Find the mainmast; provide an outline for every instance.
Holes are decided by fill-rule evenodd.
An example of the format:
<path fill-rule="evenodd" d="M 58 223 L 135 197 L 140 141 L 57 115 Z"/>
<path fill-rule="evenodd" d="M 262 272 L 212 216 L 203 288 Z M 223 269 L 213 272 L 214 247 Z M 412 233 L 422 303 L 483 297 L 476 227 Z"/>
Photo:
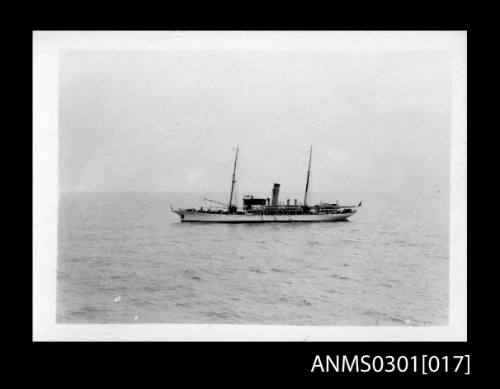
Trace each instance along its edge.
<path fill-rule="evenodd" d="M 307 196 L 309 183 L 310 173 L 311 164 L 312 150 L 312 146 L 311 144 L 310 152 L 309 163 L 308 167 L 306 185 L 304 199 L 304 206 L 307 206 Z"/>
<path fill-rule="evenodd" d="M 235 159 L 233 172 L 232 179 L 232 183 L 230 196 L 229 205 L 228 210 L 229 208 L 229 212 L 231 212 L 233 196 L 234 186 L 235 182 L 236 184 L 235 174 L 237 162 L 238 152 L 238 147 L 237 145 L 236 155 Z"/>

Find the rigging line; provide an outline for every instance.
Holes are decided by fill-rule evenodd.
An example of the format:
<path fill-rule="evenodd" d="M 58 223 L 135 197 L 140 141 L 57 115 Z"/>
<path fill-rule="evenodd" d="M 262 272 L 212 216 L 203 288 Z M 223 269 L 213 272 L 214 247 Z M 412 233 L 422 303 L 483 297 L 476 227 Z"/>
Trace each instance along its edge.
<path fill-rule="evenodd" d="M 211 192 L 226 192 L 228 187 L 232 180 L 232 175 L 227 175 L 223 174 L 225 175 L 216 182 L 212 181 L 212 185 L 207 189 Z M 222 170 L 226 171 L 226 168 L 223 168 L 222 165 L 227 166 L 231 166 L 233 162 L 232 157 L 231 159 L 221 158 L 219 164 L 221 165 L 215 169 L 215 166 L 208 167 L 217 171 L 222 171 Z M 231 149 L 235 150 L 238 148 L 233 148 Z M 239 165 L 238 168 L 239 171 Z M 218 193 L 221 194 L 223 193 Z"/>

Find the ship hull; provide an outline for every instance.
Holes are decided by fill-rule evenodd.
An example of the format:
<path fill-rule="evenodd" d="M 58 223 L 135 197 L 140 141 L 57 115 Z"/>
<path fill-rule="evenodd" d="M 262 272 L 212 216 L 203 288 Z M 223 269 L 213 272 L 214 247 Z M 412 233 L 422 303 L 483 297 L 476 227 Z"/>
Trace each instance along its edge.
<path fill-rule="evenodd" d="M 255 215 L 219 214 L 215 214 L 196 212 L 178 212 L 177 213 L 180 217 L 182 222 L 229 223 L 259 223 L 282 222 L 325 222 L 346 221 L 356 212 L 340 214 L 300 215 Z"/>

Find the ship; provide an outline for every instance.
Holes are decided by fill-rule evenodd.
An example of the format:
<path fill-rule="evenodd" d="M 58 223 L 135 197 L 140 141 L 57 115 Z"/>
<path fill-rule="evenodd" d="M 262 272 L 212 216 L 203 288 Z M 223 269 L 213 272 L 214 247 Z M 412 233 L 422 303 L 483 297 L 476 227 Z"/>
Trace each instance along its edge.
<path fill-rule="evenodd" d="M 339 205 L 338 201 L 329 203 L 320 202 L 314 205 L 308 205 L 307 200 L 311 170 L 312 145 L 310 149 L 304 199 L 303 203 L 298 203 L 296 198 L 292 205 L 289 198 L 285 203 L 279 201 L 280 183 L 274 183 L 271 198 L 260 198 L 249 195 L 243 196 L 243 207 L 237 207 L 234 192 L 236 180 L 236 169 L 239 150 L 237 146 L 233 170 L 230 195 L 228 204 L 206 198 L 203 200 L 220 205 L 218 207 L 182 208 L 175 208 L 170 204 L 171 211 L 179 215 L 181 222 L 230 223 L 255 223 L 278 222 L 327 222 L 346 221 L 356 213 L 362 202 L 357 205 Z"/>

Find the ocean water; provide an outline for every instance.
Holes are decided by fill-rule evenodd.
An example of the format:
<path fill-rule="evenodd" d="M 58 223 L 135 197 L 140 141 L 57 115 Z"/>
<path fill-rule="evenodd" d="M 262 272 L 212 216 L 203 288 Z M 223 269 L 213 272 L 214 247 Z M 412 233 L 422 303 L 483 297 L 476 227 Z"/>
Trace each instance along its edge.
<path fill-rule="evenodd" d="M 400 325 L 404 326 L 443 325 L 448 324 L 448 268 L 448 204 L 446 195 L 437 194 L 423 201 L 364 200 L 359 212 L 347 222 L 327 223 L 203 224 L 180 223 L 178 216 L 170 212 L 169 204 L 182 205 L 200 204 L 204 196 L 164 193 L 74 193 L 61 195 L 59 207 L 59 238 L 57 278 L 57 323 L 194 323 L 336 325 Z"/>

